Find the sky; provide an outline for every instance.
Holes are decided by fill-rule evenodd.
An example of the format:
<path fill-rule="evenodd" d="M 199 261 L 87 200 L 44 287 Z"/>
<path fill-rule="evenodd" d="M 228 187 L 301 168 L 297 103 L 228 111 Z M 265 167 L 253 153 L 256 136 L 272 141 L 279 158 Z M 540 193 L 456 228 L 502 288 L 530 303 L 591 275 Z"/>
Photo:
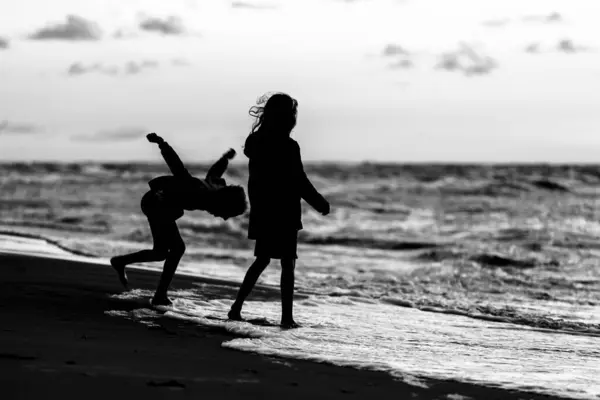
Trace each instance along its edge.
<path fill-rule="evenodd" d="M 265 92 L 284 91 L 299 101 L 299 120 L 292 137 L 299 141 L 305 161 L 444 162 L 597 162 L 600 158 L 600 61 L 600 2 L 593 0 L 259 0 L 235 1 L 203 0 L 0 0 L 0 161 L 161 161 L 156 147 L 145 140 L 145 133 L 158 132 L 179 152 L 184 161 L 203 162 L 217 158 L 230 147 L 240 151 L 253 122 L 247 111 Z"/>

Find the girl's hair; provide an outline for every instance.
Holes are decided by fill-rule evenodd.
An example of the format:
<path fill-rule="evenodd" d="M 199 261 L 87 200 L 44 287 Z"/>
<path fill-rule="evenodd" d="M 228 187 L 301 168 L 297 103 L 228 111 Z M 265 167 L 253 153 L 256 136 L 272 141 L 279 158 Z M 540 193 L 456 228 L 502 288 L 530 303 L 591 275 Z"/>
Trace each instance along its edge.
<path fill-rule="evenodd" d="M 249 114 L 257 119 L 253 124 L 251 133 L 262 132 L 288 136 L 296 125 L 298 102 L 290 96 L 284 93 L 278 92 L 274 93 L 268 93 L 260 97 L 257 101 L 257 105 L 250 108 Z"/>
<path fill-rule="evenodd" d="M 215 203 L 221 215 L 229 217 L 236 217 L 245 213 L 247 209 L 246 195 L 243 187 L 235 185 L 229 185 L 218 189 L 215 193 L 217 200 Z"/>

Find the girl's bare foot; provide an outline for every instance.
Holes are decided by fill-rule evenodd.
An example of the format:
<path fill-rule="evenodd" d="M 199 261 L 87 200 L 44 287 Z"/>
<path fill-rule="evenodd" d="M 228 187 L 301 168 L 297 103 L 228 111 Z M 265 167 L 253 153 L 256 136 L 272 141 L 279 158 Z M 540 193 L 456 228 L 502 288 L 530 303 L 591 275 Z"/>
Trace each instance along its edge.
<path fill-rule="evenodd" d="M 156 295 L 152 298 L 151 303 L 154 306 L 170 306 L 174 303 L 167 297 L 166 293 L 165 295 L 160 295 L 154 294 Z"/>
<path fill-rule="evenodd" d="M 240 309 L 236 309 L 232 307 L 230 311 L 228 313 L 228 317 L 230 320 L 239 321 L 243 321 L 243 319 L 241 316 L 241 311 Z"/>
<path fill-rule="evenodd" d="M 293 320 L 282 320 L 280 325 L 282 329 L 294 329 L 302 327 L 298 324 L 292 319 Z"/>
<path fill-rule="evenodd" d="M 118 277 L 123 286 L 127 289 L 128 287 L 128 280 L 127 275 L 125 269 L 126 265 L 118 262 L 119 257 L 114 257 L 110 259 L 110 261 L 111 265 L 118 275 Z"/>

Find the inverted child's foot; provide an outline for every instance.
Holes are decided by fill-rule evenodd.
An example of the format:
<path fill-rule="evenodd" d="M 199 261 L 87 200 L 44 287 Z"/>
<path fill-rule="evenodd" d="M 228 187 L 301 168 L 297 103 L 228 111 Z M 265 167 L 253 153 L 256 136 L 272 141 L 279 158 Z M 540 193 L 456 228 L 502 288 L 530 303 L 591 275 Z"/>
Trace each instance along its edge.
<path fill-rule="evenodd" d="M 242 319 L 240 310 L 237 310 L 232 308 L 228 313 L 228 317 L 230 320 L 239 321 L 243 321 L 243 317 Z"/>
<path fill-rule="evenodd" d="M 174 303 L 165 295 L 157 296 L 156 295 L 151 299 L 151 304 L 154 306 L 170 306 Z"/>
<path fill-rule="evenodd" d="M 113 257 L 110 261 L 112 267 L 114 268 L 118 275 L 118 277 L 123 286 L 126 288 L 128 287 L 128 280 L 127 275 L 125 269 L 126 265 L 122 263 L 119 262 L 119 257 Z"/>
<path fill-rule="evenodd" d="M 293 320 L 285 320 L 287 321 L 282 320 L 280 326 L 284 329 L 294 329 L 302 327 Z"/>

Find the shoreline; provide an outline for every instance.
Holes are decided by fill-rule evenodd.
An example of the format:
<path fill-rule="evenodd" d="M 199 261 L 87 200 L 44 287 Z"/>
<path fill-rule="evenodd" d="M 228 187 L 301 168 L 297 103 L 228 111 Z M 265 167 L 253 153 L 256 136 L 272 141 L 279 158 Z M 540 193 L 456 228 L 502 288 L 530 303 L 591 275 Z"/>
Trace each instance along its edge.
<path fill-rule="evenodd" d="M 552 396 L 514 391 L 459 382 L 419 379 L 426 387 L 401 382 L 388 374 L 312 362 L 265 356 L 222 348 L 221 343 L 231 339 L 233 335 L 221 329 L 210 328 L 156 315 L 150 327 L 125 318 L 117 318 L 106 314 L 110 310 L 135 316 L 135 312 L 153 312 L 141 303 L 109 296 L 123 292 L 110 265 L 97 262 L 29 254 L 22 252 L 4 252 L 0 250 L 0 367 L 2 371 L 0 382 L 10 398 L 36 398 L 59 392 L 62 398 L 94 398 L 141 396 L 152 398 L 174 397 L 235 398 L 286 396 L 291 399 L 312 397 L 321 398 L 365 398 L 377 396 L 424 399 L 468 398 L 477 399 L 560 399 Z M 176 274 L 172 286 L 173 290 L 198 290 L 210 298 L 235 296 L 237 283 L 188 275 Z M 161 271 L 133 267 L 128 270 L 130 281 L 136 289 L 153 290 Z M 279 301 L 279 290 L 267 287 L 257 287 L 251 298 Z"/>

